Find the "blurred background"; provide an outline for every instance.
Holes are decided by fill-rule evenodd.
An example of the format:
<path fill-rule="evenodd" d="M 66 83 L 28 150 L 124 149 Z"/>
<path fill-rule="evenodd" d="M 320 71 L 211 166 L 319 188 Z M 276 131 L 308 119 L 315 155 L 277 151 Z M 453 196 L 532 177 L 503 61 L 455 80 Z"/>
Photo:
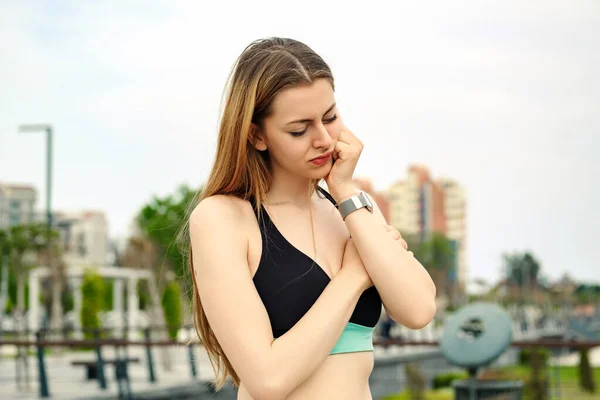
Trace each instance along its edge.
<path fill-rule="evenodd" d="M 2 0 L 0 4 L 0 387 L 6 398 L 156 396 L 168 389 L 198 395 L 213 374 L 205 354 L 195 340 L 190 313 L 191 282 L 176 236 L 195 193 L 201 189 L 213 162 L 221 97 L 228 74 L 237 56 L 253 39 L 284 35 L 304 42 L 321 55 L 334 71 L 337 99 L 346 124 L 366 145 L 356 172 L 356 182 L 375 197 L 389 224 L 399 229 L 438 287 L 438 314 L 430 326 L 415 332 L 382 318 L 377 330 L 376 363 L 372 383 L 375 398 L 455 399 L 451 384 L 463 376 L 440 346 L 449 317 L 479 300 L 497 304 L 510 316 L 513 342 L 485 375 L 524 382 L 523 396 L 530 398 L 596 398 L 600 375 L 600 271 L 595 240 L 600 234 L 599 193 L 594 184 L 600 175 L 600 162 L 593 160 L 600 148 L 600 4 L 596 1 L 375 1 L 352 4 L 343 1 L 284 3 L 279 2 L 109 1 L 103 2 Z M 550 338 L 564 345 L 543 344 Z"/>

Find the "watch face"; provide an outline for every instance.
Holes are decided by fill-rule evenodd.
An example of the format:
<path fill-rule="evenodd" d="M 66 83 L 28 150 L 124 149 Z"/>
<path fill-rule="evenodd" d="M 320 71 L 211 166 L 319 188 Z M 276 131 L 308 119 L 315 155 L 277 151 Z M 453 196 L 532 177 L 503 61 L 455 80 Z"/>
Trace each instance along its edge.
<path fill-rule="evenodd" d="M 364 191 L 360 195 L 364 204 L 368 207 L 372 207 L 372 204 L 369 198 Z"/>
<path fill-rule="evenodd" d="M 361 192 L 360 196 L 361 200 L 361 201 L 368 210 L 369 212 L 373 212 L 373 206 L 368 196 L 365 192 Z"/>
<path fill-rule="evenodd" d="M 342 215 L 342 218 L 344 218 L 351 213 L 362 208 L 367 208 L 368 211 L 372 213 L 373 211 L 373 207 L 371 202 L 369 198 L 365 192 L 361 192 L 357 195 L 355 195 L 348 199 L 342 202 L 339 209 Z"/>

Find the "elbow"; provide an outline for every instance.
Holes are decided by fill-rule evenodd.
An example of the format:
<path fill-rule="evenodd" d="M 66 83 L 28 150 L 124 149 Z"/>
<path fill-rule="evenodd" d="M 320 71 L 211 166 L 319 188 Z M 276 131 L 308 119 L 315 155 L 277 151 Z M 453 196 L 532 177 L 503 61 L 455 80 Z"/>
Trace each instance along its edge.
<path fill-rule="evenodd" d="M 435 301 L 431 301 L 421 307 L 418 308 L 418 312 L 416 312 L 409 318 L 403 324 L 410 329 L 415 330 L 421 329 L 430 324 L 434 317 L 436 313 L 437 309 Z"/>
<path fill-rule="evenodd" d="M 254 387 L 253 390 L 249 390 L 250 395 L 255 399 L 268 400 L 281 400 L 286 398 L 285 390 L 282 390 L 282 387 L 272 381 L 268 381 Z"/>
<path fill-rule="evenodd" d="M 264 400 L 281 400 L 286 398 L 289 394 L 289 390 L 285 386 L 282 379 L 279 379 L 278 374 L 269 373 L 261 374 L 257 378 L 254 385 L 248 385 L 247 387 L 248 391 L 252 398 Z"/>

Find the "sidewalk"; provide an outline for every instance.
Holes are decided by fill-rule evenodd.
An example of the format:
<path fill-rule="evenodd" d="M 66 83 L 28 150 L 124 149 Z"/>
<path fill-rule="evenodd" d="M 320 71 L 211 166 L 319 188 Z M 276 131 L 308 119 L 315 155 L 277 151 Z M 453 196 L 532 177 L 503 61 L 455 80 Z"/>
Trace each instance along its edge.
<path fill-rule="evenodd" d="M 129 364 L 128 369 L 132 393 L 136 393 L 169 388 L 179 386 L 193 385 L 195 381 L 207 382 L 215 376 L 205 351 L 200 346 L 194 349 L 196 364 L 197 377 L 193 378 L 190 365 L 187 347 L 174 347 L 169 349 L 171 354 L 172 366 L 171 370 L 167 371 L 163 368 L 160 350 L 156 348 L 151 352 L 154 362 L 154 369 L 157 382 L 150 383 L 145 349 L 139 346 L 128 348 L 128 357 L 136 357 L 140 359 L 139 363 Z M 86 380 L 86 368 L 79 366 L 72 366 L 71 362 L 76 360 L 87 361 L 97 360 L 94 352 L 89 352 L 66 352 L 60 355 L 49 355 L 45 357 L 46 371 L 51 399 L 75 399 L 99 397 L 114 398 L 118 395 L 118 387 L 113 366 L 107 365 L 104 370 L 107 383 L 107 389 L 103 391 L 99 387 L 98 380 Z M 38 364 L 36 356 L 29 356 L 29 368 L 30 380 L 29 389 L 25 391 L 18 391 L 16 383 L 16 359 L 4 357 L 0 359 L 0 399 L 13 399 L 26 400 L 39 398 Z M 114 348 L 105 348 L 103 352 L 104 359 L 115 359 Z"/>

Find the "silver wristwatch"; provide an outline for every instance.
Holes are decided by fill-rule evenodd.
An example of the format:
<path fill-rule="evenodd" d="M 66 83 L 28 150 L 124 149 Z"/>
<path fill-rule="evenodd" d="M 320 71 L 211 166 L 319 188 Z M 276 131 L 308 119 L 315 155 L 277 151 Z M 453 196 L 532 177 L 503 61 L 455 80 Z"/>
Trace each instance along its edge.
<path fill-rule="evenodd" d="M 366 208 L 369 212 L 373 213 L 373 206 L 371 202 L 365 192 L 361 191 L 361 192 L 341 202 L 338 206 L 341 215 L 344 220 L 351 213 L 362 208 Z"/>

